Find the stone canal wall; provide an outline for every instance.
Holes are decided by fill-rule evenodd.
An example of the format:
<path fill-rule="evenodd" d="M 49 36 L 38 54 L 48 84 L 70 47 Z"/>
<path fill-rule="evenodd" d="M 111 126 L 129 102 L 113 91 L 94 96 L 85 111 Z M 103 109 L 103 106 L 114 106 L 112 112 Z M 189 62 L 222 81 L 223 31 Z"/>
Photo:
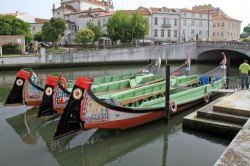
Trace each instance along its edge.
<path fill-rule="evenodd" d="M 71 67 L 79 65 L 80 66 L 98 65 L 119 64 L 135 64 L 147 62 L 157 58 L 155 52 L 159 53 L 159 54 L 164 62 L 167 58 L 168 61 L 182 61 L 186 59 L 186 52 L 190 55 L 191 59 L 196 59 L 196 43 L 187 43 L 183 44 L 173 44 L 157 46 L 141 47 L 137 47 L 121 49 L 106 49 L 96 50 L 77 52 L 70 52 L 58 54 L 46 54 L 44 49 L 41 49 L 41 55 L 37 56 L 11 56 L 0 57 L 0 69 L 18 69 L 21 67 L 43 68 L 54 67 Z"/>

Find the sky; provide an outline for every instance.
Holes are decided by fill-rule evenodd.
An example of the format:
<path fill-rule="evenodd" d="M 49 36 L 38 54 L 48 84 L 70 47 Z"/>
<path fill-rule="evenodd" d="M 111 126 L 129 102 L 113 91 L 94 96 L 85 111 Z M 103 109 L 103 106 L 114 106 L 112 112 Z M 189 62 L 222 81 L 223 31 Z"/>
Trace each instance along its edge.
<path fill-rule="evenodd" d="M 238 20 L 242 21 L 242 29 L 250 23 L 250 15 L 249 11 L 250 7 L 250 0 L 113 0 L 113 5 L 114 3 L 115 10 L 136 9 L 140 6 L 147 7 L 156 7 L 179 8 L 187 8 L 191 9 L 193 6 L 198 5 L 210 4 L 216 7 L 220 7 L 225 13 L 234 18 Z M 14 13 L 18 11 L 22 13 L 28 13 L 39 18 L 44 18 L 48 19 L 52 17 L 52 7 L 54 2 L 56 8 L 59 7 L 61 0 L 0 0 L 0 14 L 7 13 Z"/>

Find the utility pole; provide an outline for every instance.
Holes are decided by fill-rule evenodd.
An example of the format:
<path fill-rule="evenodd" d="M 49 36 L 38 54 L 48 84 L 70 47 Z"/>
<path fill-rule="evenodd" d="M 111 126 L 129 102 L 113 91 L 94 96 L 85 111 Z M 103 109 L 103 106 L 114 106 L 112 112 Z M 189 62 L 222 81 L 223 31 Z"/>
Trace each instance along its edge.
<path fill-rule="evenodd" d="M 214 11 L 210 9 L 206 10 L 208 11 L 208 36 L 207 41 L 209 41 L 209 36 L 210 22 L 210 11 Z"/>

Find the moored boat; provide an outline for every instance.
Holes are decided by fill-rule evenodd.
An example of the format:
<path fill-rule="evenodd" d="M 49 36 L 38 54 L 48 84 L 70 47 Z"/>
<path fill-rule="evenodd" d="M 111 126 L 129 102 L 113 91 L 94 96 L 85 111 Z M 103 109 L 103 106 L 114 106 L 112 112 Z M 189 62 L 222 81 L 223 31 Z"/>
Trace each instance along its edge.
<path fill-rule="evenodd" d="M 40 87 L 36 84 L 37 80 L 36 74 L 34 72 L 31 68 L 22 68 L 16 75 L 16 79 L 13 86 L 11 91 L 7 98 L 5 103 L 4 106 L 8 106 L 23 105 L 23 104 L 27 106 L 39 106 L 41 102 L 42 98 L 43 91 L 44 89 Z"/>
<path fill-rule="evenodd" d="M 125 129 L 137 126 L 163 118 L 165 114 L 165 83 L 162 82 L 137 88 L 112 95 L 108 100 L 102 100 L 92 92 L 91 85 L 94 79 L 81 78 L 77 78 L 73 91 L 65 111 L 62 115 L 58 125 L 57 130 L 54 136 L 55 139 L 83 128 L 87 129 L 92 128 L 108 128 Z M 213 87 L 217 89 L 223 87 L 226 81 L 225 76 L 226 70 L 225 65 L 221 65 L 205 75 L 197 76 L 187 76 L 180 78 L 171 79 L 171 86 L 169 106 L 172 115 L 202 101 L 208 102 L 210 94 L 212 94 Z M 77 107 L 73 107 L 76 109 L 69 109 L 69 105 L 76 105 L 77 102 Z"/>

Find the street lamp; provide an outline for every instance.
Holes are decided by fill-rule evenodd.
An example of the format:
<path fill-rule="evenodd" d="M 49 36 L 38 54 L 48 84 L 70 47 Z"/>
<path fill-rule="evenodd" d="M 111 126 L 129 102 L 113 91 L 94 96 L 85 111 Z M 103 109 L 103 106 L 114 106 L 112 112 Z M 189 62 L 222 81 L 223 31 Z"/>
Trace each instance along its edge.
<path fill-rule="evenodd" d="M 210 24 L 209 26 L 210 22 L 209 24 L 210 18 L 210 11 L 214 11 L 213 10 L 209 10 L 208 8 L 207 12 L 208 10 L 208 37 L 207 41 L 209 41 L 209 30 Z"/>
<path fill-rule="evenodd" d="M 68 38 L 69 44 L 68 42 L 69 49 L 69 53 L 70 51 L 71 37 L 70 39 L 71 32 L 69 31 L 67 32 L 68 36 Z"/>

